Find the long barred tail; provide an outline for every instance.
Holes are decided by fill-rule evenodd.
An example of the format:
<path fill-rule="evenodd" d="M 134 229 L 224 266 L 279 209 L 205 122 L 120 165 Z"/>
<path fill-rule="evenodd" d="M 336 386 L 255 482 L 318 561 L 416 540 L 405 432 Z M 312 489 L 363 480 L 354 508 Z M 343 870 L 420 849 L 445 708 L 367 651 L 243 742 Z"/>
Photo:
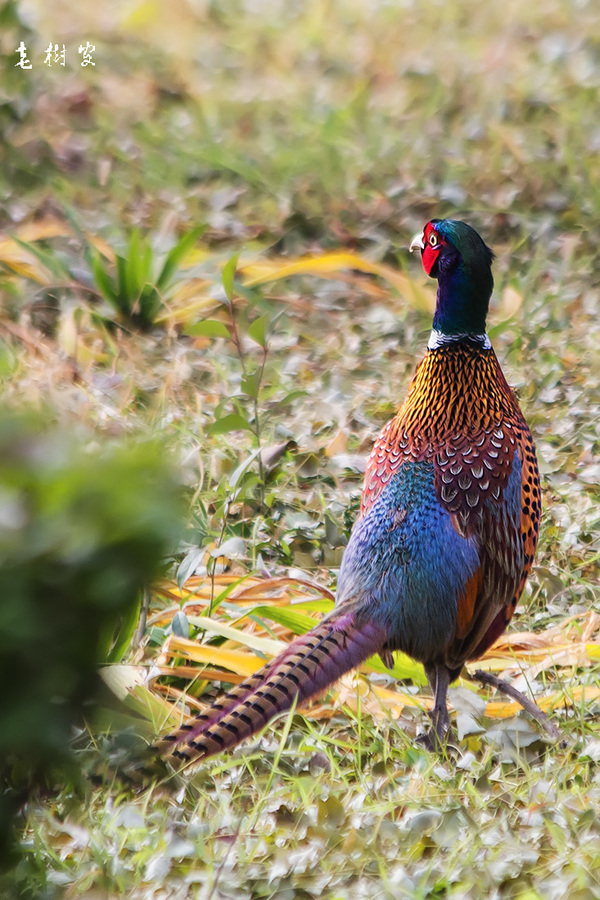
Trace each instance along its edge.
<path fill-rule="evenodd" d="M 290 709 L 296 698 L 299 704 L 325 689 L 343 674 L 359 665 L 382 648 L 385 642 L 384 628 L 374 623 L 357 619 L 355 612 L 340 611 L 332 613 L 308 633 L 298 638 L 277 657 L 214 704 L 205 712 L 199 714 L 194 721 L 183 725 L 176 731 L 158 740 L 157 749 L 165 756 L 169 755 L 184 763 L 200 760 L 232 748 L 264 727 L 275 715 Z"/>

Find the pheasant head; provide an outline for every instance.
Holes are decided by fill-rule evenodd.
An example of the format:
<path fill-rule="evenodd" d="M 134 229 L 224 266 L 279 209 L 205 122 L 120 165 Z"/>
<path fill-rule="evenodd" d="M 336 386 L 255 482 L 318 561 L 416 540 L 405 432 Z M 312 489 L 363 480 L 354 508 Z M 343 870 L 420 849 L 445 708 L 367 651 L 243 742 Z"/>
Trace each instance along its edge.
<path fill-rule="evenodd" d="M 433 323 L 434 331 L 442 336 L 485 336 L 486 317 L 493 286 L 491 267 L 493 254 L 476 231 L 465 222 L 448 219 L 444 220 L 432 219 L 425 227 L 422 233 L 416 234 L 410 245 L 410 250 L 421 249 L 423 266 L 428 275 L 438 280 L 437 300 Z"/>

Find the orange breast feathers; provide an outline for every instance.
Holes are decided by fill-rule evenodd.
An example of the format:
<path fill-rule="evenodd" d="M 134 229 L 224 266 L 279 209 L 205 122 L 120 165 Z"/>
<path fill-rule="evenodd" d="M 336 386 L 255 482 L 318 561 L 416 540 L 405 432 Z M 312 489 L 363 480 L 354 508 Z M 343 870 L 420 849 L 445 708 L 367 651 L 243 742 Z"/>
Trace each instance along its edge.
<path fill-rule="evenodd" d="M 428 352 L 418 367 L 410 386 L 407 398 L 395 417 L 385 425 L 375 442 L 366 468 L 361 507 L 362 515 L 369 508 L 401 465 L 409 461 L 431 460 L 435 465 L 437 493 L 444 507 L 453 513 L 463 512 L 462 518 L 469 518 L 468 510 L 477 508 L 480 496 L 490 493 L 497 500 L 509 475 L 515 448 L 520 442 L 523 429 L 529 434 L 515 396 L 505 379 L 493 350 L 482 350 L 467 343 L 460 343 Z"/>

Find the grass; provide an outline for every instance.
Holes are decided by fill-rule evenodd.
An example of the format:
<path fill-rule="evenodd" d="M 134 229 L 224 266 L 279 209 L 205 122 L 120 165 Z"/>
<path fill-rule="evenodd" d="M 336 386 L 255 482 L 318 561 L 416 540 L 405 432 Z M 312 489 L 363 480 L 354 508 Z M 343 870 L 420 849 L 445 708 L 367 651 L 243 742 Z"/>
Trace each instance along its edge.
<path fill-rule="evenodd" d="M 431 215 L 463 217 L 479 228 L 497 254 L 490 335 L 531 425 L 543 473 L 544 515 L 536 566 L 512 630 L 543 632 L 572 615 L 599 611 L 599 305 L 600 179 L 596 117 L 600 74 L 599 15 L 593 3 L 548 2 L 363 4 L 318 0 L 299 5 L 273 2 L 177 6 L 168 18 L 150 3 L 82 12 L 33 4 L 26 24 L 22 7 L 8 5 L 0 38 L 7 70 L 0 121 L 7 152 L 0 179 L 2 330 L 0 371 L 5 399 L 12 407 L 50 402 L 64 429 L 84 423 L 101 435 L 141 431 L 171 435 L 189 491 L 189 528 L 169 581 L 171 595 L 154 592 L 143 649 L 126 652 L 125 666 L 160 665 L 176 583 L 194 572 L 218 588 L 222 568 L 239 579 L 253 574 L 302 575 L 331 588 L 360 494 L 360 465 L 375 435 L 403 396 L 427 337 L 432 289 L 404 248 Z M 148 720 L 111 701 L 75 743 L 85 778 L 32 799 L 23 822 L 25 855 L 5 889 L 20 897 L 309 897 L 588 898 L 598 895 L 598 802 L 597 657 L 549 667 L 532 679 L 535 691 L 573 697 L 573 706 L 555 713 L 571 738 L 566 750 L 544 744 L 523 715 L 509 720 L 474 713 L 483 730 L 465 735 L 459 760 L 434 758 L 412 742 L 424 711 L 406 707 L 394 719 L 376 714 L 354 682 L 324 699 L 309 718 L 296 714 L 253 742 L 185 777 L 170 775 L 134 786 L 114 773 L 137 745 L 122 726 L 149 736 Z M 64 72 L 41 64 L 49 33 L 72 49 L 89 39 L 96 45 L 96 68 L 80 69 L 74 51 Z M 158 286 L 161 261 L 195 226 L 206 226 L 192 250 Z M 140 332 L 132 315 L 143 289 L 118 258 L 151 281 L 152 321 Z M 103 300 L 98 277 L 106 288 L 130 287 L 124 318 Z M 13 68 L 11 53 L 23 38 L 38 61 L 30 73 Z M 355 254 L 362 264 L 340 268 L 330 262 L 337 251 Z M 273 638 L 286 639 L 284 627 L 262 617 Z M 227 596 L 219 614 L 229 623 L 236 602 Z M 163 675 L 157 684 L 181 690 L 189 684 Z M 106 278 L 94 271 L 90 247 L 99 255 Z M 282 264 L 299 261 L 295 273 L 278 278 Z M 324 254 L 328 271 L 305 260 Z M 191 697 L 213 687 L 197 680 Z"/>

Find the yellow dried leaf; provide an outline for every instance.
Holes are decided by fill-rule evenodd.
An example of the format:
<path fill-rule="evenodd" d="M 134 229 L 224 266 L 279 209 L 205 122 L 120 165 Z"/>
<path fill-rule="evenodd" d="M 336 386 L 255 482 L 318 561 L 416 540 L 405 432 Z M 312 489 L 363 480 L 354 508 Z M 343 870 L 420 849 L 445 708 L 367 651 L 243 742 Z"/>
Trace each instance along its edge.
<path fill-rule="evenodd" d="M 105 241 L 97 235 L 87 233 L 86 236 L 87 239 L 101 255 L 111 262 L 115 262 L 116 256 L 114 249 Z"/>
<path fill-rule="evenodd" d="M 49 239 L 54 237 L 67 236 L 71 234 L 71 230 L 65 222 L 52 218 L 49 218 L 38 221 L 25 224 L 19 227 L 15 235 L 21 240 L 28 243 L 36 241 Z"/>
<path fill-rule="evenodd" d="M 0 238 L 0 261 L 17 274 L 43 284 L 49 284 L 49 274 L 41 262 L 31 253 L 11 236 Z M 31 223 L 22 226 L 15 232 L 15 236 L 21 241 L 28 243 L 59 236 L 65 236 L 71 232 L 63 223 L 53 219 L 47 219 L 39 222 Z"/>
<path fill-rule="evenodd" d="M 168 307 L 157 317 L 156 322 L 167 322 L 172 325 L 183 324 L 197 320 L 215 307 L 219 302 L 213 295 L 215 291 L 215 285 L 207 280 L 195 278 L 183 282 L 175 288 L 173 292 L 169 292 Z"/>
<path fill-rule="evenodd" d="M 341 677 L 336 684 L 335 706 L 344 705 L 356 712 L 359 706 L 359 697 L 361 712 L 376 720 L 384 720 L 390 717 L 398 718 L 405 707 L 428 709 L 433 707 L 433 700 L 429 698 L 424 698 L 399 690 L 388 689 L 378 685 L 374 685 L 354 671 Z"/>
<path fill-rule="evenodd" d="M 357 255 L 346 252 L 335 252 L 316 256 L 306 256 L 295 259 L 281 259 L 273 258 L 239 265 L 240 270 L 244 276 L 244 281 L 247 286 L 253 286 L 299 274 L 311 274 L 323 276 L 333 275 L 344 269 L 356 269 L 361 271 L 372 272 L 372 264 Z"/>
<path fill-rule="evenodd" d="M 483 671 L 496 673 L 505 671 L 508 667 L 506 658 L 484 656 L 483 658 L 471 663 L 467 664 L 467 670 L 472 671 L 479 669 L 483 670 Z M 514 658 L 510 657 L 510 662 L 514 662 Z"/>
<path fill-rule="evenodd" d="M 568 707 L 584 702 L 596 701 L 600 696 L 600 688 L 591 685 L 576 686 L 567 693 L 560 691 L 556 691 L 544 696 L 537 696 L 534 701 L 544 712 L 549 712 L 557 708 Z M 522 706 L 517 701 L 489 701 L 486 706 L 486 716 L 493 718 L 506 718 L 517 714 L 523 710 Z"/>
<path fill-rule="evenodd" d="M 21 261 L 17 259 L 16 254 L 12 254 L 5 252 L 0 247 L 0 260 L 17 275 L 37 282 L 40 284 L 49 284 L 48 274 L 38 261 L 33 259 L 33 257 L 28 257 L 28 261 Z"/>
<path fill-rule="evenodd" d="M 511 286 L 506 286 L 503 292 L 499 310 L 499 319 L 504 320 L 510 318 L 516 314 L 521 307 L 523 302 L 523 295 Z"/>
<path fill-rule="evenodd" d="M 344 270 L 356 270 L 381 277 L 394 287 L 410 304 L 423 311 L 432 312 L 435 306 L 435 296 L 432 290 L 418 287 L 408 276 L 384 264 L 373 262 L 357 254 L 342 251 L 324 254 L 320 256 L 306 256 L 293 260 L 271 259 L 239 265 L 246 285 L 253 286 L 299 274 L 311 274 L 326 278 L 334 276 Z"/>
<path fill-rule="evenodd" d="M 252 675 L 264 665 L 265 661 L 250 653 L 206 644 L 199 644 L 194 641 L 171 634 L 163 646 L 163 653 L 170 657 L 176 657 L 183 656 L 194 661 L 222 667 L 245 676 Z"/>
<path fill-rule="evenodd" d="M 349 433 L 347 429 L 341 428 L 336 434 L 330 442 L 325 446 L 325 455 L 330 458 L 338 454 L 346 452 Z"/>

